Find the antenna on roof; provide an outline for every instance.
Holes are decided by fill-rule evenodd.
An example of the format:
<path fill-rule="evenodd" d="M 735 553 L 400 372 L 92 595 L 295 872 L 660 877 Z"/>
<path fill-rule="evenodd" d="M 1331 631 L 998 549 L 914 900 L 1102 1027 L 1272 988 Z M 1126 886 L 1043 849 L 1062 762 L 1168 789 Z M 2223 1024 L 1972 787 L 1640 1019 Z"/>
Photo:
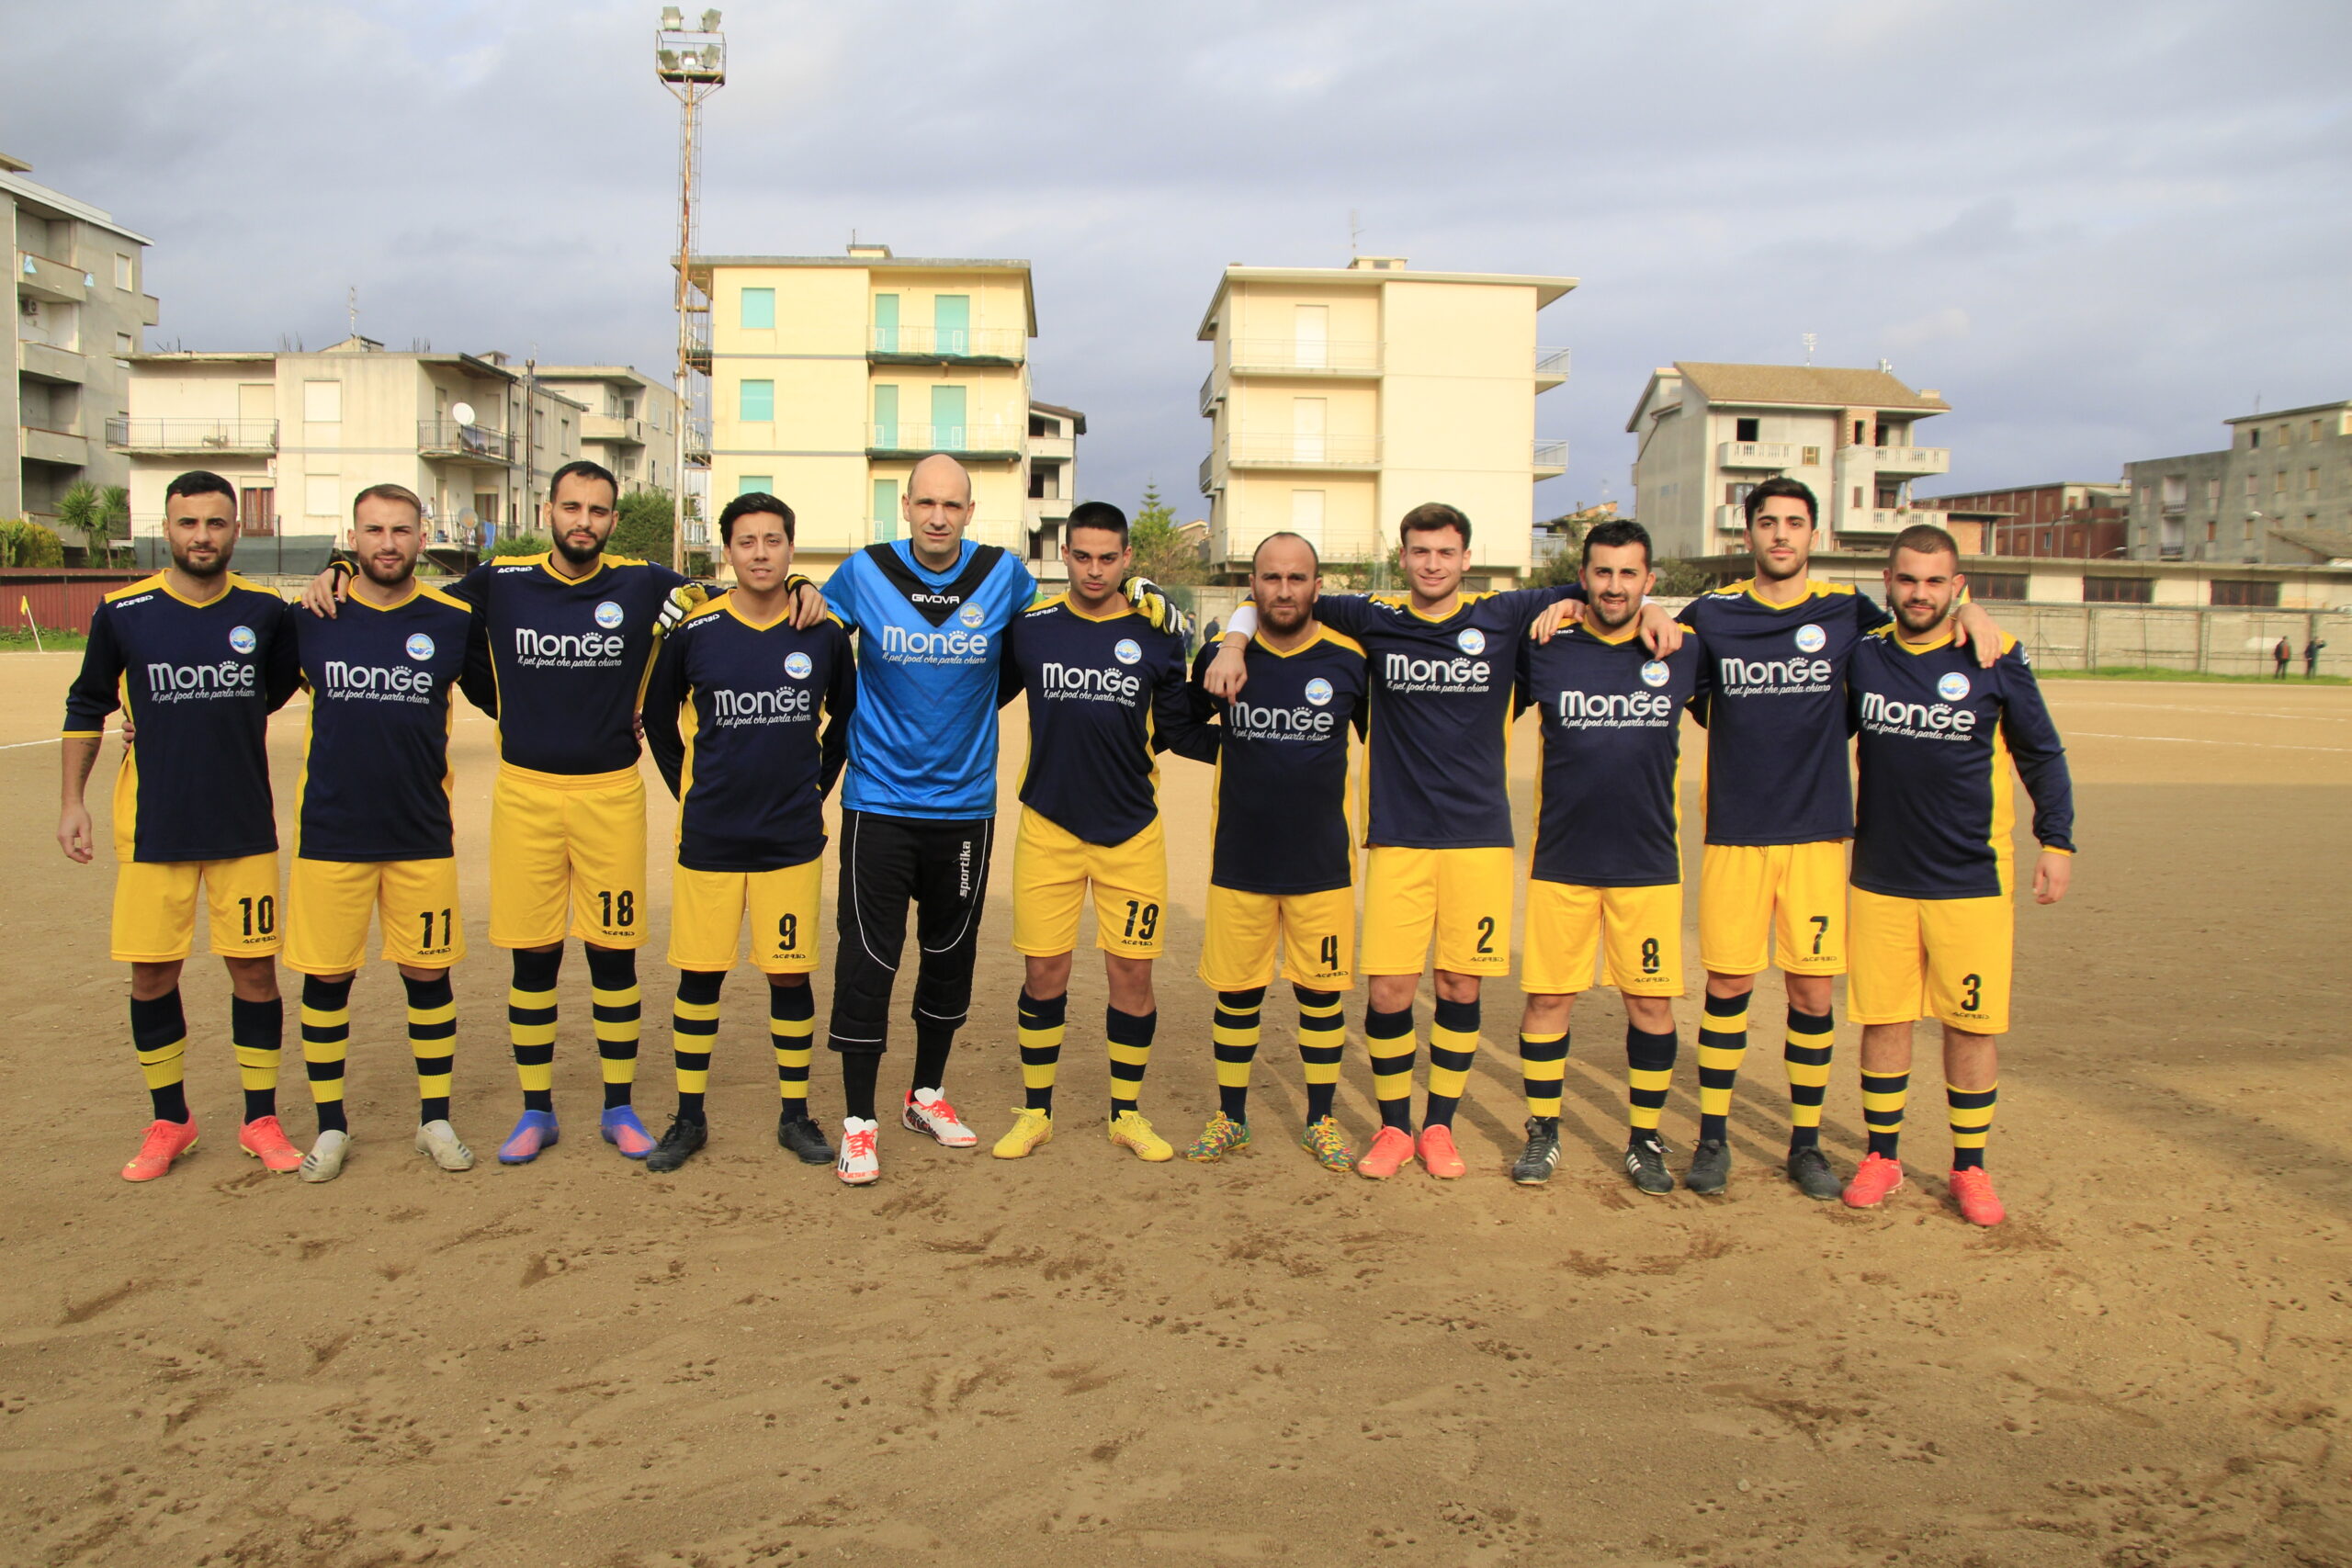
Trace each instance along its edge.
<path fill-rule="evenodd" d="M 351 336 L 358 336 L 356 299 L 356 289 L 355 285 L 350 287 L 347 292 L 347 309 Z"/>
<path fill-rule="evenodd" d="M 1360 237 L 1363 231 L 1357 209 L 1351 209 L 1349 212 L 1349 222 L 1351 253 L 1351 256 L 1360 254 Z"/>
<path fill-rule="evenodd" d="M 1891 375 L 1894 369 L 1891 361 L 1883 356 L 1878 359 L 1878 367 L 1881 373 Z"/>
<path fill-rule="evenodd" d="M 1808 332 L 1802 334 L 1802 340 L 1805 353 L 1805 363 L 1808 367 L 1812 366 L 1814 354 L 1817 344 L 1817 334 Z"/>

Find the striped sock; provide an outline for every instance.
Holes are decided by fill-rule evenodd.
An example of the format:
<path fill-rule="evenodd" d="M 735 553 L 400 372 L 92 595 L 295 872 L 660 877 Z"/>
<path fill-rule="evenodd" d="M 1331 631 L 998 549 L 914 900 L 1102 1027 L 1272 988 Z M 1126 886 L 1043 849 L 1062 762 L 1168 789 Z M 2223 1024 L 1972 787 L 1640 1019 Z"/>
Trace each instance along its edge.
<path fill-rule="evenodd" d="M 1345 1048 L 1340 994 L 1314 990 L 1294 985 L 1294 995 L 1299 1009 L 1298 1040 L 1306 1090 L 1306 1121 L 1310 1123 L 1331 1115 Z"/>
<path fill-rule="evenodd" d="M 1629 1123 L 1634 1134 L 1656 1133 L 1669 1090 L 1678 1053 L 1678 1035 L 1671 1030 L 1652 1034 L 1628 1022 L 1626 1035 L 1629 1091 Z"/>
<path fill-rule="evenodd" d="M 599 1052 L 605 1110 L 631 1104 L 641 1026 L 641 992 L 637 979 L 634 950 L 588 947 L 585 951 L 591 973 L 592 1016 Z"/>
<path fill-rule="evenodd" d="M 345 1079 L 350 1028 L 349 1000 L 354 980 L 350 976 L 335 983 L 310 975 L 304 978 L 300 1006 L 300 1029 L 307 1075 L 320 1133 L 348 1130 L 344 1103 Z"/>
<path fill-rule="evenodd" d="M 815 1016 L 813 988 L 805 982 L 795 985 L 769 985 L 771 1038 L 775 1060 L 782 1114 L 806 1117 L 813 1048 Z"/>
<path fill-rule="evenodd" d="M 673 1032 L 674 1072 L 678 1095 L 678 1116 L 697 1122 L 703 1122 L 711 1056 L 718 1027 L 724 972 L 681 970 L 673 1007 Z"/>
<path fill-rule="evenodd" d="M 254 1001 L 232 997 L 232 1038 L 244 1099 L 244 1120 L 249 1122 L 275 1115 L 283 1019 L 282 999 Z"/>
<path fill-rule="evenodd" d="M 457 1028 L 453 988 L 447 970 L 430 979 L 422 981 L 401 976 L 406 994 L 407 1032 L 417 1081 L 420 1123 L 449 1120 L 454 1049 Z"/>
<path fill-rule="evenodd" d="M 1058 1060 L 1065 1032 L 1067 994 L 1046 1000 L 1034 999 L 1023 988 L 1018 1001 L 1018 1034 L 1025 1107 L 1051 1112 Z"/>
<path fill-rule="evenodd" d="M 1709 993 L 1704 998 L 1702 1017 L 1697 1037 L 1700 1075 L 1700 1141 L 1728 1141 L 1727 1120 L 1736 1082 L 1747 1045 L 1747 1035 L 1748 995 L 1724 998 Z"/>
<path fill-rule="evenodd" d="M 1248 990 L 1218 992 L 1213 1026 L 1213 1047 L 1221 1112 L 1231 1121 L 1246 1124 L 1248 1098 L 1251 1068 L 1261 1036 L 1261 1010 L 1267 990 L 1262 987 Z"/>
<path fill-rule="evenodd" d="M 510 1041 L 526 1110 L 552 1111 L 552 1064 L 558 1020 L 557 982 L 562 960 L 561 948 L 548 952 L 514 951 L 508 1016 Z"/>
<path fill-rule="evenodd" d="M 1566 1063 L 1571 1048 L 1571 1035 L 1566 1030 L 1546 1034 L 1522 1031 L 1520 1037 L 1523 1094 L 1531 1118 L 1555 1118 L 1559 1117 Z"/>
<path fill-rule="evenodd" d="M 1123 1112 L 1137 1111 L 1141 1083 L 1146 1075 L 1156 1029 L 1157 1012 L 1129 1014 L 1114 1008 L 1106 1008 L 1106 1045 L 1109 1061 L 1111 1118 L 1114 1119 Z"/>
<path fill-rule="evenodd" d="M 1863 1110 L 1868 1139 L 1867 1155 L 1877 1155 L 1892 1160 L 1899 1159 L 1899 1141 L 1904 1122 L 1908 1077 L 1908 1072 L 1880 1075 L 1865 1071 L 1860 1074 Z"/>
<path fill-rule="evenodd" d="M 1424 1127 L 1453 1127 L 1454 1110 L 1462 1104 L 1462 1091 L 1470 1087 L 1470 1062 L 1478 1053 L 1478 1002 L 1453 1002 L 1439 997 L 1436 1014 L 1430 1021 L 1430 1091 L 1426 1108 L 1420 1115 Z"/>
<path fill-rule="evenodd" d="M 1414 1020 L 1410 1006 L 1392 1012 L 1368 1008 L 1364 1019 L 1363 1031 L 1374 1073 L 1374 1091 L 1383 1125 L 1411 1133 L 1410 1097 L 1415 1050 Z"/>
<path fill-rule="evenodd" d="M 1790 1086 L 1792 1150 L 1817 1145 L 1833 1055 L 1834 1023 L 1830 1014 L 1810 1015 L 1792 1007 L 1788 1012 L 1783 1056 Z"/>
<path fill-rule="evenodd" d="M 1947 1100 L 1954 1147 L 1953 1170 L 1984 1167 L 1985 1145 L 1996 1107 L 1998 1081 L 1983 1090 L 1967 1090 L 1947 1083 Z"/>
<path fill-rule="evenodd" d="M 153 1119 L 185 1124 L 190 1118 L 184 1089 L 186 1029 L 179 991 L 175 987 L 160 998 L 144 1000 L 134 998 L 130 1002 L 130 1030 L 135 1051 L 150 1095 Z"/>

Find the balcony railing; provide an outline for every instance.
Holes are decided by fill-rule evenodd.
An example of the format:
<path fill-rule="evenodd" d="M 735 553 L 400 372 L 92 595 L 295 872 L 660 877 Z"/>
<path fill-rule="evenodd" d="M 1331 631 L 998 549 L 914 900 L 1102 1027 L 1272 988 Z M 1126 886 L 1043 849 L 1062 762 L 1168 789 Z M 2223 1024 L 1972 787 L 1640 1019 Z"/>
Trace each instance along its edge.
<path fill-rule="evenodd" d="M 1350 377 L 1379 375 L 1382 364 L 1382 344 L 1377 341 L 1349 340 L 1237 339 L 1228 344 L 1227 363 L 1232 373 Z"/>
<path fill-rule="evenodd" d="M 683 416 L 684 424 L 684 450 L 686 462 L 691 466 L 708 468 L 712 456 L 711 426 L 708 418 L 701 416 Z"/>
<path fill-rule="evenodd" d="M 269 454 L 277 448 L 278 425 L 277 421 L 213 420 L 188 418 L 149 418 L 116 416 L 106 421 L 105 442 L 109 450 L 162 455 L 233 452 Z"/>
<path fill-rule="evenodd" d="M 1719 468 L 1731 468 L 1782 469 L 1798 465 L 1800 449 L 1794 443 L 1721 442 L 1716 452 Z"/>
<path fill-rule="evenodd" d="M 1025 424 L 978 423 L 937 425 L 899 422 L 869 426 L 868 457 L 919 457 L 938 453 L 1004 458 L 1019 458 L 1026 434 Z"/>
<path fill-rule="evenodd" d="M 1198 488 L 1204 495 L 1214 493 L 1214 477 L 1216 459 L 1213 452 L 1202 459 L 1198 470 Z"/>
<path fill-rule="evenodd" d="M 1069 435 L 1031 435 L 1027 438 L 1027 454 L 1033 461 L 1068 462 L 1075 459 L 1075 438 Z"/>
<path fill-rule="evenodd" d="M 1715 525 L 1718 530 L 1733 532 L 1744 531 L 1747 525 L 1746 511 L 1742 504 L 1719 505 L 1715 509 Z"/>
<path fill-rule="evenodd" d="M 80 383 L 87 380 L 88 367 L 82 355 L 71 344 L 53 344 L 28 336 L 20 338 L 18 347 L 18 366 L 27 374 L 69 383 Z"/>
<path fill-rule="evenodd" d="M 416 427 L 419 455 L 428 457 L 469 459 L 503 465 L 514 461 L 515 443 L 510 433 L 447 419 L 421 420 Z"/>
<path fill-rule="evenodd" d="M 1838 449 L 1840 464 L 1866 463 L 1880 472 L 1918 476 L 1947 473 L 1949 469 L 1950 451 L 1945 448 L 1879 446 L 1852 446 Z"/>
<path fill-rule="evenodd" d="M 1212 368 L 1202 383 L 1199 390 L 1197 401 L 1198 412 L 1204 417 L 1208 416 L 1215 402 L 1224 395 L 1224 383 L 1217 369 Z"/>
<path fill-rule="evenodd" d="M 1538 439 L 1532 443 L 1532 462 L 1534 468 L 1555 473 L 1565 471 L 1568 458 L 1568 442 L 1565 439 Z"/>
<path fill-rule="evenodd" d="M 1877 508 L 1869 511 L 1849 513 L 1838 532 L 1851 534 L 1893 535 L 1916 525 L 1926 525 L 1943 527 L 1948 525 L 1948 513 L 1940 511 L 1929 511 L 1906 508 Z"/>
<path fill-rule="evenodd" d="M 78 303 L 86 299 L 93 286 L 92 276 L 69 263 L 19 250 L 17 254 L 17 283 L 20 292 L 54 302 Z"/>
<path fill-rule="evenodd" d="M 1025 339 L 1022 330 L 997 328 L 945 328 L 920 325 L 873 325 L 869 330 L 869 357 L 887 362 L 978 362 L 1010 365 L 1022 362 Z"/>
<path fill-rule="evenodd" d="M 648 442 L 648 428 L 644 420 L 592 412 L 582 416 L 581 433 L 582 440 L 643 446 Z"/>
<path fill-rule="evenodd" d="M 1534 373 L 1537 379 L 1557 381 L 1566 379 L 1570 372 L 1571 351 L 1566 348 L 1549 348 L 1538 347 L 1535 353 Z"/>
<path fill-rule="evenodd" d="M 1226 461 L 1233 467 L 1331 468 L 1376 468 L 1380 464 L 1381 441 L 1376 435 L 1236 433 L 1228 437 Z"/>

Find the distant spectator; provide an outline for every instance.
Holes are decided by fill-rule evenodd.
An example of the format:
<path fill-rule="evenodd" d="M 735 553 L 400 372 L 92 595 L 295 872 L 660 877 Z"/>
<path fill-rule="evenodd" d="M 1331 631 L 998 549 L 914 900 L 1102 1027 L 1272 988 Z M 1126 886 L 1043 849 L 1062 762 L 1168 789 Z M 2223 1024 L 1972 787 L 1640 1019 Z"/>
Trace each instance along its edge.
<path fill-rule="evenodd" d="M 2282 637 L 2273 649 L 2275 680 L 2286 678 L 2290 662 L 2292 656 L 2292 648 L 2290 638 Z"/>
<path fill-rule="evenodd" d="M 2308 637 L 2303 649 L 2303 659 L 2307 679 L 2315 677 L 2318 655 L 2328 645 L 2312 635 Z"/>

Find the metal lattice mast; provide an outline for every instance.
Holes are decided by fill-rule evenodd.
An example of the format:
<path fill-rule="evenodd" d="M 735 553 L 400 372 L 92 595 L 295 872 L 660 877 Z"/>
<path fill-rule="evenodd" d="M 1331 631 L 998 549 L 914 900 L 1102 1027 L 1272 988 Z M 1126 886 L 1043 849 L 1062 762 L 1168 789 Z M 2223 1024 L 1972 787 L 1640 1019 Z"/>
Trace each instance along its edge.
<path fill-rule="evenodd" d="M 725 85 L 725 40 L 718 9 L 705 10 L 696 28 L 688 28 L 678 7 L 663 8 L 656 39 L 657 76 L 681 104 L 675 302 L 677 317 L 677 355 L 674 375 L 673 527 L 673 567 L 683 573 L 687 565 L 687 472 L 690 465 L 707 467 L 709 405 L 710 299 L 694 276 L 693 260 L 698 251 L 700 134 L 699 112 L 703 101 Z"/>

